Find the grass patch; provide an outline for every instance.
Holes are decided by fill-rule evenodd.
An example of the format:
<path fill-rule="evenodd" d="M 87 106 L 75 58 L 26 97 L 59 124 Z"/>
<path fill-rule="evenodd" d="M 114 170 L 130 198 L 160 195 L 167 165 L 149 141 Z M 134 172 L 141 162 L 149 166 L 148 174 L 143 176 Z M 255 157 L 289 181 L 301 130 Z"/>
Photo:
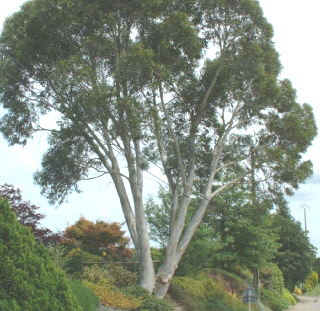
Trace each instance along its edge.
<path fill-rule="evenodd" d="M 79 303 L 85 311 L 96 311 L 100 302 L 98 297 L 95 295 L 93 291 L 85 286 L 80 280 L 76 279 L 71 279 L 70 281 L 70 285 L 72 290 L 76 296 L 79 302 Z"/>
<path fill-rule="evenodd" d="M 318 284 L 309 292 L 305 292 L 307 293 L 303 294 L 303 296 L 320 296 L 320 284 Z"/>

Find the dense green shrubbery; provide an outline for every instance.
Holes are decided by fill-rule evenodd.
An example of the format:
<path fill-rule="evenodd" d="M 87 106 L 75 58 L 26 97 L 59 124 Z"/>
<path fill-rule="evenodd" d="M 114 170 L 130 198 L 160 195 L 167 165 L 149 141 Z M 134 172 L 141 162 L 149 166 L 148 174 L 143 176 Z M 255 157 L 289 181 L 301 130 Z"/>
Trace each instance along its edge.
<path fill-rule="evenodd" d="M 36 242 L 30 228 L 24 227 L 19 223 L 6 200 L 0 199 L 0 301 L 0 311 L 78 311 L 82 310 L 70 288 L 69 283 L 63 271 L 55 265 L 46 248 Z"/>
<path fill-rule="evenodd" d="M 304 293 L 308 292 L 308 288 L 305 282 L 304 284 L 303 282 L 302 287 L 302 293 Z M 311 290 L 310 288 L 309 292 Z"/>
<path fill-rule="evenodd" d="M 85 285 L 92 289 L 95 293 L 106 306 L 114 306 L 121 310 L 126 309 L 141 311 L 143 310 L 154 311 L 171 311 L 172 309 L 165 300 L 161 300 L 149 295 L 148 291 L 137 285 L 137 280 L 136 275 L 131 272 L 126 270 L 120 266 L 113 264 L 109 264 L 104 267 L 93 266 L 85 268 L 83 276 Z"/>
<path fill-rule="evenodd" d="M 136 311 L 142 311 L 146 310 L 151 311 L 172 311 L 172 306 L 164 299 L 159 299 L 153 296 L 150 296 L 149 292 L 145 289 L 138 285 L 130 285 L 132 286 L 125 287 L 121 289 L 122 292 L 129 295 L 133 295 L 133 296 L 142 298 L 142 302 L 141 306 L 136 309 Z"/>
<path fill-rule="evenodd" d="M 313 271 L 307 276 L 307 277 L 305 282 L 309 292 L 310 291 L 318 284 L 318 276 L 317 272 Z"/>
<path fill-rule="evenodd" d="M 114 279 L 113 284 L 114 285 L 121 288 L 127 286 L 135 284 L 139 283 L 138 282 L 138 275 L 125 269 L 121 266 L 113 263 L 108 263 L 108 264 L 103 267 L 108 271 L 110 277 Z"/>
<path fill-rule="evenodd" d="M 94 255 L 89 253 L 90 252 L 83 251 L 81 255 L 81 249 L 79 248 L 74 248 L 66 254 L 65 258 L 64 269 L 68 274 L 72 274 L 74 276 L 79 277 L 81 274 L 82 265 L 82 261 L 85 262 L 101 262 L 102 260 L 101 256 Z"/>
<path fill-rule="evenodd" d="M 296 300 L 294 296 L 292 295 L 288 289 L 284 288 L 283 291 L 283 295 L 282 295 L 284 299 L 286 299 L 290 305 L 294 305 L 296 304 Z"/>
<path fill-rule="evenodd" d="M 169 291 L 171 296 L 182 305 L 184 306 L 187 311 L 205 310 L 206 301 L 205 296 L 205 288 L 201 282 L 188 277 L 175 277 L 171 280 Z"/>
<path fill-rule="evenodd" d="M 285 298 L 278 292 L 274 290 L 264 289 L 266 288 L 261 288 L 261 302 L 269 307 L 271 310 L 276 311 L 282 311 L 288 308 L 289 306 L 289 301 Z"/>
<path fill-rule="evenodd" d="M 102 267 L 95 265 L 88 267 L 84 268 L 83 278 L 89 281 L 97 284 L 100 280 L 107 279 L 109 284 L 113 285 L 119 288 L 132 285 L 137 284 L 138 279 L 136 274 L 127 270 L 120 266 L 112 263 L 108 263 Z"/>
<path fill-rule="evenodd" d="M 237 299 L 236 295 L 228 291 L 227 285 L 222 279 L 213 279 L 207 275 L 200 275 L 196 280 L 188 277 L 176 277 L 171 281 L 170 290 L 171 296 L 184 306 L 187 311 L 219 310 L 231 311 L 242 311 L 247 310 L 247 307 L 242 303 L 240 299 Z"/>
<path fill-rule="evenodd" d="M 134 274 L 117 265 L 109 264 L 102 268 L 97 266 L 87 267 L 84 270 L 83 278 L 85 279 L 84 283 L 94 291 L 95 293 L 105 305 L 114 306 L 120 309 L 132 309 L 138 311 L 142 311 L 146 310 L 151 311 L 169 311 L 173 310 L 166 300 L 157 298 L 149 295 L 148 291 L 138 285 L 137 284 L 137 279 Z"/>
<path fill-rule="evenodd" d="M 314 271 L 312 271 L 306 278 L 305 282 L 302 285 L 302 293 L 305 293 L 312 290 L 318 283 L 318 273 Z"/>
<path fill-rule="evenodd" d="M 236 293 L 240 295 L 244 292 L 247 287 L 247 282 L 238 276 L 232 273 L 223 270 L 217 269 L 208 269 L 210 270 L 205 270 L 203 271 L 211 277 L 211 278 L 220 280 L 227 286 L 228 290 L 234 293 Z"/>
<path fill-rule="evenodd" d="M 271 264 L 271 263 L 260 269 L 260 277 L 262 282 L 265 289 L 277 291 L 280 294 L 282 294 L 284 287 L 284 280 L 282 272 L 276 264 Z"/>
<path fill-rule="evenodd" d="M 234 309 L 229 305 L 228 305 L 222 301 L 213 296 L 209 296 L 206 302 L 206 311 L 218 311 L 216 310 L 223 311 L 234 311 Z"/>
<path fill-rule="evenodd" d="M 71 279 L 70 281 L 70 285 L 72 290 L 76 296 L 80 305 L 81 305 L 84 311 L 96 311 L 99 305 L 99 299 L 90 288 L 86 287 L 80 280 L 75 279 Z"/>
<path fill-rule="evenodd" d="M 263 287 L 261 290 L 261 298 L 262 302 L 272 309 L 274 311 L 281 311 L 288 308 L 289 305 L 293 305 L 296 303 L 295 299 L 291 294 L 284 286 L 284 279 L 281 271 L 276 264 L 269 264 L 260 270 L 260 274 L 264 289 Z"/>

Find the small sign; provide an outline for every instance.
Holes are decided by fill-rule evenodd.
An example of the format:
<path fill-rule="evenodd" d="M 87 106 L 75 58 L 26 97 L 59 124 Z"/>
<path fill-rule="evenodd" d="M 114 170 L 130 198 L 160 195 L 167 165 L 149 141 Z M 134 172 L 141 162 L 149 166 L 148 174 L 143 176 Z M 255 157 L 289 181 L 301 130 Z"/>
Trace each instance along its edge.
<path fill-rule="evenodd" d="M 245 290 L 243 295 L 242 297 L 242 301 L 246 303 L 251 302 L 257 302 L 258 300 L 258 298 L 251 284 L 249 284 L 247 289 Z"/>
<path fill-rule="evenodd" d="M 103 252 L 103 256 L 105 257 L 106 256 L 106 252 Z"/>

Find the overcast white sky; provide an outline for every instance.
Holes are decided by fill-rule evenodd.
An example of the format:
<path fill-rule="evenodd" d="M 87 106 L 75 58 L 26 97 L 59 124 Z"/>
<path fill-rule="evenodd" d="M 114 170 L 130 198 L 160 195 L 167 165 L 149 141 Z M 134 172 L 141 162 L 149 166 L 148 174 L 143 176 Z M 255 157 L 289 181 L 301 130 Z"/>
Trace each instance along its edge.
<path fill-rule="evenodd" d="M 41 224 L 54 230 L 64 230 L 68 222 L 72 224 L 82 215 L 91 220 L 100 219 L 108 221 L 120 221 L 124 220 L 113 184 L 108 181 L 93 181 L 82 184 L 83 193 L 70 196 L 69 202 L 57 208 L 49 206 L 45 198 L 41 197 L 39 188 L 33 184 L 33 174 L 40 165 L 40 159 L 46 147 L 45 138 L 39 135 L 24 148 L 16 146 L 8 147 L 6 142 L 0 135 L 0 184 L 9 183 L 21 188 L 23 192 L 23 198 L 40 207 L 40 211 L 48 216 Z M 320 118 L 319 94 L 320 82 L 319 38 L 320 22 L 319 16 L 320 4 L 319 0 L 261 0 L 260 3 L 265 15 L 274 28 L 274 42 L 284 68 L 282 77 L 290 79 L 297 90 L 299 103 L 308 103 L 313 107 L 318 126 Z M 304 214 L 301 205 L 306 204 L 311 208 L 307 210 L 307 226 L 311 243 L 317 247 L 320 255 L 320 224 L 319 220 L 320 206 L 320 163 L 318 159 L 320 152 L 320 139 L 318 136 L 304 158 L 311 159 L 314 165 L 314 175 L 306 184 L 301 186 L 294 196 L 289 199 L 292 216 L 303 224 L 304 220 Z M 1 1 L 0 8 L 0 26 L 8 15 L 18 10 L 24 0 L 11 0 L 7 2 Z M 158 183 L 150 181 L 145 193 L 157 194 Z"/>

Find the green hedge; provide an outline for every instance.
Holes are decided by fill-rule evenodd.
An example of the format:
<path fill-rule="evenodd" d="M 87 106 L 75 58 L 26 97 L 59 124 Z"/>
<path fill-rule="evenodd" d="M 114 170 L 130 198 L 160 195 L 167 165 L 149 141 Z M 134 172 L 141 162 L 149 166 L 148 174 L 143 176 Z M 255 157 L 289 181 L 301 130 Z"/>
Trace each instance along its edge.
<path fill-rule="evenodd" d="M 70 281 L 70 285 L 73 292 L 76 296 L 78 300 L 79 304 L 80 304 L 84 311 L 96 311 L 99 305 L 100 300 L 99 299 L 94 293 L 94 292 L 83 284 L 81 280 L 75 279 L 71 279 Z"/>

